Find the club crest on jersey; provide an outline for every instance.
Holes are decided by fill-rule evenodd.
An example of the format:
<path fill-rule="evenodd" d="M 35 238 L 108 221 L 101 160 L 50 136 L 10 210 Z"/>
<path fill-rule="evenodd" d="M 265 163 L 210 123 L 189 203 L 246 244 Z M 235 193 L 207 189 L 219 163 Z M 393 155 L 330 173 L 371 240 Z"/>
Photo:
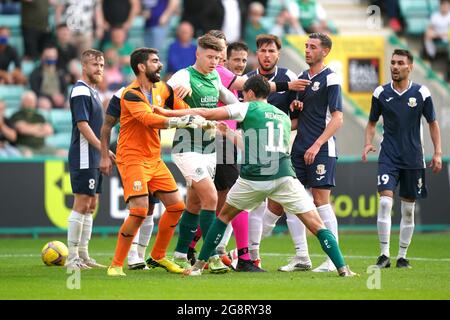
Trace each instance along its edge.
<path fill-rule="evenodd" d="M 409 98 L 408 106 L 410 106 L 412 108 L 417 106 L 416 98 L 412 97 Z"/>
<path fill-rule="evenodd" d="M 325 169 L 325 165 L 323 164 L 319 164 L 318 166 L 317 164 L 316 170 L 316 174 L 320 175 L 324 175 L 327 171 Z"/>
<path fill-rule="evenodd" d="M 141 181 L 134 181 L 133 186 L 133 190 L 138 192 L 142 190 L 142 185 Z"/>
<path fill-rule="evenodd" d="M 320 82 L 316 82 L 318 81 L 314 82 L 312 88 L 311 86 L 311 90 L 315 91 L 319 90 L 320 84 Z"/>

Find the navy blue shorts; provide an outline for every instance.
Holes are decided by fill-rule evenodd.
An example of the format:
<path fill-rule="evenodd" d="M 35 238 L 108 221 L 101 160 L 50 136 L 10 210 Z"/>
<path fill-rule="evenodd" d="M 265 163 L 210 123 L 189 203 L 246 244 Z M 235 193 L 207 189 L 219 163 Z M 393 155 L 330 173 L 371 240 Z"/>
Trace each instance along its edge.
<path fill-rule="evenodd" d="M 335 181 L 336 161 L 337 161 L 335 157 L 321 156 L 316 156 L 313 165 L 305 165 L 304 155 L 293 154 L 291 157 L 293 165 L 295 169 L 297 177 L 303 185 L 307 188 L 314 188 L 329 189 L 335 186 Z"/>
<path fill-rule="evenodd" d="M 101 193 L 102 189 L 102 175 L 98 168 L 93 168 L 89 169 L 70 169 L 70 178 L 71 182 L 72 190 L 74 194 L 85 194 L 91 196 L 95 196 L 96 193 Z"/>
<path fill-rule="evenodd" d="M 400 183 L 400 189 L 399 196 L 403 198 L 412 199 L 427 198 L 427 189 L 425 183 L 425 169 L 400 169 L 387 164 L 379 163 L 378 168 L 378 174 L 377 178 L 378 192 L 389 190 L 394 192 L 398 184 Z"/>

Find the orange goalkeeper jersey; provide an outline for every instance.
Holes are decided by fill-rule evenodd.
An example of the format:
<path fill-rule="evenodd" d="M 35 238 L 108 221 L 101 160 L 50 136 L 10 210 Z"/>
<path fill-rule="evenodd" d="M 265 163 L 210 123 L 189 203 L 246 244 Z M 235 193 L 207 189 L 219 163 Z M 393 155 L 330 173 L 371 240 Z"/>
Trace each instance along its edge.
<path fill-rule="evenodd" d="M 160 159 L 160 145 L 159 128 L 166 120 L 166 118 L 153 112 L 151 105 L 176 109 L 185 109 L 190 107 L 185 102 L 175 96 L 172 89 L 165 82 L 158 82 L 152 87 L 151 97 L 147 97 L 142 91 L 138 82 L 135 79 L 122 93 L 120 104 L 121 105 L 120 128 L 117 150 L 117 163 L 140 163 Z"/>

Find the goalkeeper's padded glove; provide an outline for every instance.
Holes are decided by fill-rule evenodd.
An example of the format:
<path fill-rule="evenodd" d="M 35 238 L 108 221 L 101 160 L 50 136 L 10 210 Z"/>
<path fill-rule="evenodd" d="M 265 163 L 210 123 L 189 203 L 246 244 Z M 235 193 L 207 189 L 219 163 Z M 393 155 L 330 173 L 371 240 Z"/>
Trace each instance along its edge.
<path fill-rule="evenodd" d="M 173 117 L 169 118 L 168 128 L 198 128 L 203 126 L 206 122 L 206 121 L 203 117 L 196 115 L 184 115 L 186 116 L 178 117 Z"/>

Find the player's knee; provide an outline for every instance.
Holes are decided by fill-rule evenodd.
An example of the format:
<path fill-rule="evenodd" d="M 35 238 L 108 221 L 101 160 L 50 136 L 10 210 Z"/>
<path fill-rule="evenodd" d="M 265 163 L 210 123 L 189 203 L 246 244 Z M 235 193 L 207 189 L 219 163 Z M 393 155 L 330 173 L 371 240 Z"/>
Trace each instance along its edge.
<path fill-rule="evenodd" d="M 217 207 L 218 199 L 217 193 L 215 192 L 208 194 L 203 196 L 201 199 L 201 208 L 204 209 L 212 209 Z"/>
<path fill-rule="evenodd" d="M 414 202 L 408 202 L 402 201 L 401 206 L 402 219 L 405 224 L 410 225 L 414 224 Z"/>
<path fill-rule="evenodd" d="M 185 209 L 186 208 L 184 202 L 182 201 L 166 206 L 166 209 L 168 213 L 176 214 L 181 215 L 181 214 Z"/>
<path fill-rule="evenodd" d="M 148 210 L 148 208 L 140 207 L 132 207 L 134 208 L 130 208 L 130 216 L 132 216 L 144 219 L 146 218 Z"/>
<path fill-rule="evenodd" d="M 378 216 L 377 214 L 378 221 L 390 221 L 392 206 L 393 205 L 392 198 L 385 196 L 381 196 L 380 198 L 379 205 Z"/>

